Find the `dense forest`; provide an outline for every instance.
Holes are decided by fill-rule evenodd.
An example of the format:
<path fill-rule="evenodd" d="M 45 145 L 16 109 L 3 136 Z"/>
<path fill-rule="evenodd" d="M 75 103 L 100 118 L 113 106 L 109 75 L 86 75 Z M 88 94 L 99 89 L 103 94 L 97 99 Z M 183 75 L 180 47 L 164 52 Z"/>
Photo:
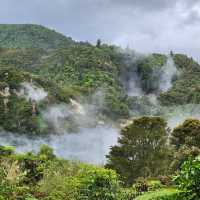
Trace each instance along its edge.
<path fill-rule="evenodd" d="M 7 200 L 114 200 L 182 200 L 187 199 L 196 200 L 200 199 L 200 128 L 199 104 L 200 100 L 200 65 L 192 58 L 172 51 L 167 54 L 154 53 L 145 55 L 128 48 L 124 49 L 118 46 L 105 44 L 98 38 L 96 45 L 85 42 L 78 42 L 55 31 L 38 25 L 0 25 L 0 190 L 0 200 Z"/>

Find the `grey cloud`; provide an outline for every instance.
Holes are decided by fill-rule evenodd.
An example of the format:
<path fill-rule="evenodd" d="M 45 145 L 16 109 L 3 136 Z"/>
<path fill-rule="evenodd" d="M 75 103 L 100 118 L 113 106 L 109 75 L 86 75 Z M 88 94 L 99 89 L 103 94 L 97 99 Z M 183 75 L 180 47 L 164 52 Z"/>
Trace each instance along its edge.
<path fill-rule="evenodd" d="M 158 11 L 169 8 L 174 6 L 177 0 L 123 0 L 125 1 L 121 0 L 111 0 L 112 3 L 116 2 L 120 4 L 132 6 L 136 8 L 138 8 L 151 11 L 160 10 Z"/>
<path fill-rule="evenodd" d="M 200 59 L 200 56 L 198 56 L 197 49 L 199 49 L 200 39 L 193 38 L 200 30 L 199 15 L 198 11 L 200 7 L 199 0 L 55 0 L 34 0 L 30 1 L 24 0 L 4 0 L 1 2 L 0 13 L 0 23 L 30 23 L 41 24 L 54 29 L 77 40 L 80 40 L 94 42 L 99 38 L 108 43 L 113 43 L 124 46 L 129 45 L 139 51 L 145 52 L 150 52 L 154 51 L 165 52 L 172 50 L 180 52 L 186 52 Z"/>
<path fill-rule="evenodd" d="M 200 12 L 199 12 L 196 10 L 192 10 L 183 21 L 184 24 L 187 25 L 192 25 L 200 23 Z"/>

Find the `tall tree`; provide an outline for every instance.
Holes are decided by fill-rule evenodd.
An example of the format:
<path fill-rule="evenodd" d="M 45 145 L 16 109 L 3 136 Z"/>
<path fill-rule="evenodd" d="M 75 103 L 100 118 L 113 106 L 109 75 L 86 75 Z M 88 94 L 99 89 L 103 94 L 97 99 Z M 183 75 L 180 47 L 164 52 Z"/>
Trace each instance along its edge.
<path fill-rule="evenodd" d="M 183 124 L 180 125 L 174 129 L 171 135 L 171 143 L 174 147 L 175 151 L 173 161 L 171 165 L 172 170 L 179 170 L 184 161 L 188 159 L 188 157 L 192 157 L 194 158 L 198 155 L 200 154 L 200 120 L 196 119 L 186 119 Z"/>
<path fill-rule="evenodd" d="M 188 147 L 192 147 L 192 146 L 200 148 L 200 120 L 196 119 L 186 119 L 183 124 L 180 125 L 173 130 L 172 135 L 171 141 L 174 146 L 175 144 L 176 149 L 178 149 L 185 145 Z"/>
<path fill-rule="evenodd" d="M 132 124 L 131 124 L 124 128 L 121 132 L 121 136 L 118 140 L 118 145 L 112 147 L 110 153 L 107 157 L 108 161 L 107 167 L 114 169 L 119 173 L 127 185 L 131 185 L 138 177 L 147 177 L 160 175 L 165 174 L 168 161 L 167 133 L 166 122 L 162 118 L 158 117 L 143 117 L 138 119 L 133 120 Z"/>
<path fill-rule="evenodd" d="M 96 45 L 96 47 L 100 48 L 101 46 L 101 41 L 102 40 L 98 39 Z"/>

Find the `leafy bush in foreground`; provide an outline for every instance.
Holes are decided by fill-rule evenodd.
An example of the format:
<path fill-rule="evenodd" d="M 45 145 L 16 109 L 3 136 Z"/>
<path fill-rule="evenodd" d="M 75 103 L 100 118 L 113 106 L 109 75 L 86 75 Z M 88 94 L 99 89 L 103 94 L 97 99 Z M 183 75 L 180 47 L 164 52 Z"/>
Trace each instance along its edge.
<path fill-rule="evenodd" d="M 0 162 L 0 199 L 18 200 L 33 200 L 34 198 L 40 200 L 97 200 L 117 200 L 126 199 L 132 195 L 136 196 L 133 191 L 125 193 L 124 189 L 120 187 L 120 181 L 118 180 L 118 176 L 115 171 L 82 163 L 63 160 L 56 158 L 51 148 L 47 146 L 42 146 L 42 147 L 38 154 L 26 153 L 28 154 L 15 154 L 11 148 L 1 147 Z"/>
<path fill-rule="evenodd" d="M 181 170 L 179 174 L 175 179 L 180 189 L 184 191 L 185 193 L 186 198 L 190 200 L 199 200 L 200 198 L 200 157 L 199 157 L 195 159 L 194 160 L 190 159 L 183 164 Z"/>

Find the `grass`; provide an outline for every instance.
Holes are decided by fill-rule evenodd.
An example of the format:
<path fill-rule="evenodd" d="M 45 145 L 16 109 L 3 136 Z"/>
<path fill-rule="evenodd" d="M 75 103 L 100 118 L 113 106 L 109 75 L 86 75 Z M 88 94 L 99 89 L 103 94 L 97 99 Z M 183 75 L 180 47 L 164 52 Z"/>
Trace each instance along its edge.
<path fill-rule="evenodd" d="M 136 198 L 135 200 L 151 200 L 153 198 L 157 198 L 169 195 L 172 195 L 178 192 L 178 190 L 173 188 L 166 188 L 168 189 L 163 189 L 156 191 L 146 193 L 143 195 Z"/>

